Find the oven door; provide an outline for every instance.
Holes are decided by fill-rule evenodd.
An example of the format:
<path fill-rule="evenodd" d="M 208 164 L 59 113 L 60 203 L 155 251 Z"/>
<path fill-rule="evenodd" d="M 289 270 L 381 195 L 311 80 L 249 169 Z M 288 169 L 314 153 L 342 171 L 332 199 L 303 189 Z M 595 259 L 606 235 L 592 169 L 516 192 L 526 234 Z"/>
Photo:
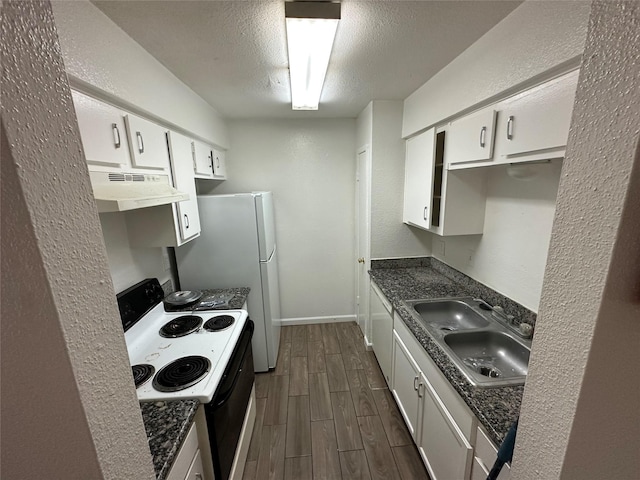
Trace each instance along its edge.
<path fill-rule="evenodd" d="M 205 405 L 205 410 L 215 476 L 215 480 L 227 480 L 232 466 L 237 446 L 254 382 L 254 369 L 251 342 L 254 329 L 254 322 L 247 318 L 246 323 L 211 403 Z"/>

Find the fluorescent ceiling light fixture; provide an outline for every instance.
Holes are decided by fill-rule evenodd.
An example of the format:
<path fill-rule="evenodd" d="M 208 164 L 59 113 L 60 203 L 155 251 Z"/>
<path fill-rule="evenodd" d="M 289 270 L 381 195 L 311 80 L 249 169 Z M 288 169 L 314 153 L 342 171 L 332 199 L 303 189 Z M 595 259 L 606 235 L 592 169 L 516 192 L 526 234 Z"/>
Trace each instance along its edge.
<path fill-rule="evenodd" d="M 294 1 L 285 3 L 285 10 L 292 102 L 292 110 L 317 110 L 340 15 L 340 3 L 313 1 Z"/>

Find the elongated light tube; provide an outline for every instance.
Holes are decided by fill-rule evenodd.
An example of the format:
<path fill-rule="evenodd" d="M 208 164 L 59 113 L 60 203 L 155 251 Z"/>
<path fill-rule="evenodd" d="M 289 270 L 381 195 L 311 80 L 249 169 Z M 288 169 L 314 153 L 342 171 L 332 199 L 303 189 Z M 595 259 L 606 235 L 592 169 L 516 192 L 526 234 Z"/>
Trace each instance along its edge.
<path fill-rule="evenodd" d="M 286 8 L 286 23 L 292 102 L 292 110 L 317 110 L 326 74 L 339 19 L 339 8 L 340 4 L 320 2 L 287 2 L 285 6 L 293 6 L 295 10 L 303 10 L 290 17 L 291 9 Z M 318 8 L 324 4 L 332 7 L 327 15 L 335 15 L 335 7 L 337 6 L 338 18 L 319 18 Z M 309 11 L 299 8 L 305 4 L 312 4 L 313 10 Z M 304 18 L 305 13 L 309 13 L 309 17 Z"/>

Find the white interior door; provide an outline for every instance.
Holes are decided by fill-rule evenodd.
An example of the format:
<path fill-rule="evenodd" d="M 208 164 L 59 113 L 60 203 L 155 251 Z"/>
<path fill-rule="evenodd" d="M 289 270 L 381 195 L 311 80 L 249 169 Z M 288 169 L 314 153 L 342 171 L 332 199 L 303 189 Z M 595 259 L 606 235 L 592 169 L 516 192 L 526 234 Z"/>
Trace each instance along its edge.
<path fill-rule="evenodd" d="M 357 240 L 356 251 L 357 255 L 356 272 L 356 308 L 357 322 L 366 338 L 370 343 L 370 327 L 368 319 L 369 293 L 369 283 L 368 271 L 370 267 L 370 192 L 371 164 L 369 147 L 365 146 L 358 151 L 357 156 L 356 189 L 356 234 Z"/>

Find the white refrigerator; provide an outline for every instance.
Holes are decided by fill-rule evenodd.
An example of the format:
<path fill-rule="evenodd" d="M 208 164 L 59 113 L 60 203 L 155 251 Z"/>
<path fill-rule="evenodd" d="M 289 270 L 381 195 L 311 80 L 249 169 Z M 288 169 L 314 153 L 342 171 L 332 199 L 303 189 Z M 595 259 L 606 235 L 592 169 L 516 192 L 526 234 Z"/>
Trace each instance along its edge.
<path fill-rule="evenodd" d="M 199 237 L 175 250 L 181 290 L 199 290 L 213 288 L 250 287 L 247 304 L 250 318 L 256 323 L 252 342 L 255 372 L 263 372 L 275 367 L 279 346 L 281 321 L 276 243 L 275 238 L 274 212 L 272 191 L 239 194 L 219 195 L 198 195 L 198 206 L 202 232 Z"/>

